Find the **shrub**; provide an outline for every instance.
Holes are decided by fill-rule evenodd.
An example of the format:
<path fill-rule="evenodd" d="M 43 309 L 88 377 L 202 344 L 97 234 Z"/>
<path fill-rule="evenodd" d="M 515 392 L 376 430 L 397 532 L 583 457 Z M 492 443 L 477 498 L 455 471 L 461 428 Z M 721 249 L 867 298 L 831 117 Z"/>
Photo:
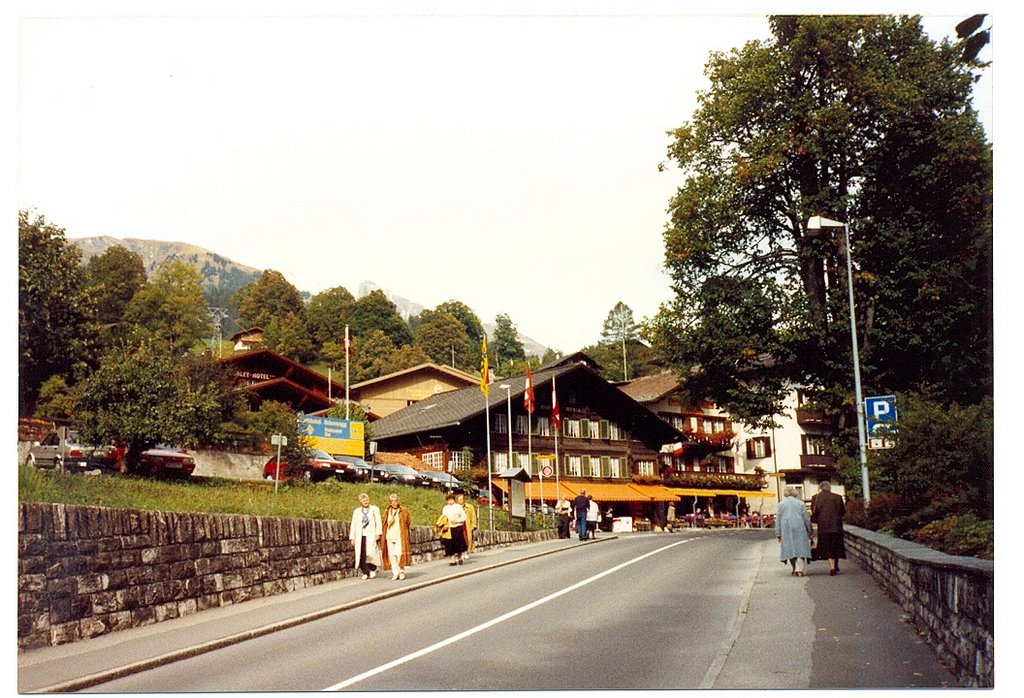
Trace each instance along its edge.
<path fill-rule="evenodd" d="M 925 525 L 914 534 L 915 541 L 949 554 L 956 555 L 975 556 L 986 559 L 994 559 L 994 521 L 980 519 L 973 513 L 958 515 L 951 515 Z"/>

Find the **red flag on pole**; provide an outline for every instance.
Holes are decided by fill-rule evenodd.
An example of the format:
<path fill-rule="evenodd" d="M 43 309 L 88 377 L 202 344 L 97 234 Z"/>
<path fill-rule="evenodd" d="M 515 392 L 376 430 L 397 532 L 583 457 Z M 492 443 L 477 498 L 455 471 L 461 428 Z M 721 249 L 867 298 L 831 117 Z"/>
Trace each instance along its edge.
<path fill-rule="evenodd" d="M 552 376 L 552 420 L 553 426 L 557 429 L 559 429 L 561 425 L 561 421 L 559 408 L 557 400 L 555 380 Z"/>
<path fill-rule="evenodd" d="M 534 410 L 535 402 L 534 390 L 533 386 L 532 375 L 529 365 L 526 366 L 526 387 L 524 395 L 524 405 L 525 409 L 528 413 L 532 414 Z"/>

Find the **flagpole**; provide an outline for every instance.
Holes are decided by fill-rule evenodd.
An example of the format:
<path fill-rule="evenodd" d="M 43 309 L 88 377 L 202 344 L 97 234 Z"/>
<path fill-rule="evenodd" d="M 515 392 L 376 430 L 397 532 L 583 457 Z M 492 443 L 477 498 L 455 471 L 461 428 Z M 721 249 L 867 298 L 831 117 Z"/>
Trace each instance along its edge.
<path fill-rule="evenodd" d="M 344 342 L 346 375 L 345 386 L 345 419 L 350 420 L 349 403 L 349 389 L 350 379 L 349 358 L 350 350 L 349 327 L 347 324 L 345 327 L 345 338 Z"/>
<path fill-rule="evenodd" d="M 481 379 L 480 388 L 485 400 L 485 421 L 484 428 L 486 440 L 487 459 L 488 495 L 489 530 L 493 532 L 494 526 L 492 484 L 492 468 L 489 409 L 489 386 L 490 380 L 487 350 L 486 334 L 483 335 L 481 350 Z"/>
<path fill-rule="evenodd" d="M 556 496 L 560 496 L 560 480 L 559 476 L 560 470 L 560 462 L 558 450 L 558 437 L 560 429 L 560 417 L 557 403 L 557 399 L 555 377 L 552 375 L 552 426 L 554 430 L 555 458 Z"/>

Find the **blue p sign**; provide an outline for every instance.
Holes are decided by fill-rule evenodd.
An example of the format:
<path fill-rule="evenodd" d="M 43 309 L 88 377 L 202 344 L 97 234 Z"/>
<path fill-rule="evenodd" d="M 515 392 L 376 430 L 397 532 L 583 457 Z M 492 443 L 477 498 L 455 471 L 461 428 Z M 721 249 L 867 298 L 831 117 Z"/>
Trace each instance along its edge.
<path fill-rule="evenodd" d="M 868 432 L 872 433 L 879 427 L 883 425 L 894 432 L 897 419 L 896 403 L 895 396 L 886 396 L 865 398 L 865 407 Z"/>

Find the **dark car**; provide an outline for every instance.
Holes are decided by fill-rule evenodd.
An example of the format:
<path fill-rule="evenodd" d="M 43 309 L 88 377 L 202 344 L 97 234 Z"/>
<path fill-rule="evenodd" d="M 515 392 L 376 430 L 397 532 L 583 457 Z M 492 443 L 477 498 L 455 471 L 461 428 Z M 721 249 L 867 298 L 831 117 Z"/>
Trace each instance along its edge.
<path fill-rule="evenodd" d="M 138 474 L 148 475 L 158 477 L 162 476 L 181 477 L 187 478 L 191 476 L 196 466 L 194 458 L 185 449 L 158 443 L 156 447 L 143 451 L 135 471 Z"/>
<path fill-rule="evenodd" d="M 382 483 L 396 484 L 419 485 L 423 484 L 418 471 L 408 466 L 398 464 L 390 464 L 386 463 L 373 465 L 373 480 Z"/>
<path fill-rule="evenodd" d="M 303 469 L 302 478 L 308 482 L 318 482 L 333 478 L 340 480 L 351 480 L 355 479 L 354 473 L 350 473 L 348 463 L 337 460 L 329 454 L 321 450 L 313 449 Z M 275 480 L 278 473 L 278 459 L 273 457 L 266 462 L 263 472 L 264 480 Z M 280 465 L 280 480 L 285 480 L 290 477 L 287 473 L 287 465 L 283 460 Z"/>
<path fill-rule="evenodd" d="M 497 507 L 501 506 L 499 501 L 492 496 L 490 494 L 486 488 L 476 488 L 473 492 L 473 496 L 477 503 L 485 506 L 489 505 L 493 507 Z"/>
<path fill-rule="evenodd" d="M 71 472 L 83 472 L 95 470 L 109 470 L 113 468 L 115 459 L 113 449 L 108 446 L 95 447 L 82 444 L 78 432 L 72 429 L 65 432 L 66 437 L 62 443 L 59 431 L 53 431 L 45 435 L 43 439 L 30 447 L 26 459 L 27 464 L 40 468 L 50 468 L 61 469 Z"/>
<path fill-rule="evenodd" d="M 467 489 L 467 484 L 461 481 L 449 473 L 433 470 L 418 470 L 423 485 L 436 488 L 446 492 L 461 491 Z"/>
<path fill-rule="evenodd" d="M 333 458 L 338 461 L 347 465 L 347 469 L 348 479 L 360 482 L 367 482 L 371 480 L 371 472 L 372 466 L 363 459 L 355 456 L 334 454 Z"/>

